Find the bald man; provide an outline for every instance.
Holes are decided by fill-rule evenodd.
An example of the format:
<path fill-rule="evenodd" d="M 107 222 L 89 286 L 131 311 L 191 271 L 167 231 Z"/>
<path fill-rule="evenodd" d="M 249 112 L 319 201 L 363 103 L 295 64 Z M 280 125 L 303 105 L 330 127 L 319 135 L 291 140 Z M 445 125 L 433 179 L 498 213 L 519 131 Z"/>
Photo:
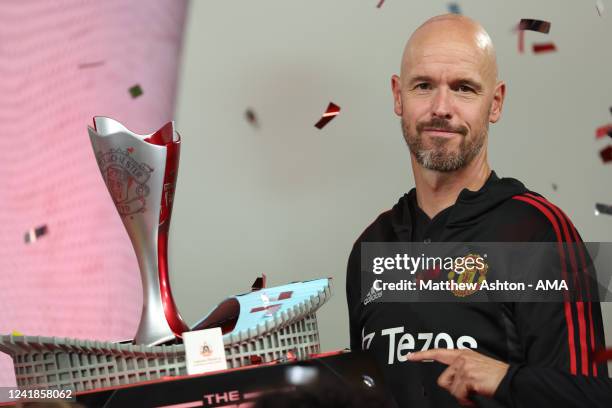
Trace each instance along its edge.
<path fill-rule="evenodd" d="M 510 384 L 517 367 L 527 365 L 552 368 L 574 375 L 607 377 L 607 366 L 593 362 L 593 351 L 604 347 L 602 319 L 599 304 L 591 301 L 544 303 L 423 303 L 411 302 L 395 303 L 376 301 L 380 294 L 373 288 L 367 293 L 361 293 L 361 245 L 370 242 L 580 242 L 580 236 L 565 214 L 539 194 L 529 190 L 517 179 L 498 177 L 489 165 L 487 155 L 489 124 L 500 120 L 506 91 L 505 83 L 499 80 L 495 52 L 491 39 L 481 25 L 465 16 L 445 15 L 431 18 L 415 31 L 405 47 L 399 76 L 393 74 L 391 81 L 395 113 L 401 118 L 401 126 L 409 151 L 416 186 L 403 196 L 392 209 L 381 214 L 362 233 L 353 246 L 347 269 L 347 299 L 349 312 L 351 349 L 367 350 L 377 359 L 400 407 L 451 407 L 472 402 L 472 394 L 481 393 L 480 406 L 500 407 L 511 403 Z M 442 363 L 409 361 L 410 352 L 434 348 L 463 349 L 460 362 L 469 361 L 475 371 L 461 371 L 444 359 Z M 575 261 L 579 258 L 573 245 L 561 245 L 555 271 L 566 270 L 574 284 L 584 277 Z M 475 374 L 461 400 L 455 399 L 452 384 L 466 385 L 467 381 L 455 381 L 457 376 Z"/>

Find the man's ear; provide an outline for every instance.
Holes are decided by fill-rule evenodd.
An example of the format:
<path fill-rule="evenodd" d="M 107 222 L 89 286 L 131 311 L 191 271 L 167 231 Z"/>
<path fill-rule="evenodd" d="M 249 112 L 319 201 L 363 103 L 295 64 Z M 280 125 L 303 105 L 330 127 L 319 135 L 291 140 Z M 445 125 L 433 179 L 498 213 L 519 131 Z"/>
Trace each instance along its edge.
<path fill-rule="evenodd" d="M 394 74 L 391 78 L 391 84 L 394 101 L 394 110 L 395 114 L 401 117 L 403 112 L 401 94 L 401 84 L 400 77 Z"/>
<path fill-rule="evenodd" d="M 494 96 L 490 111 L 489 118 L 490 123 L 496 123 L 500 119 L 504 102 L 506 90 L 506 86 L 504 82 L 500 81 L 496 86 L 494 93 Z"/>

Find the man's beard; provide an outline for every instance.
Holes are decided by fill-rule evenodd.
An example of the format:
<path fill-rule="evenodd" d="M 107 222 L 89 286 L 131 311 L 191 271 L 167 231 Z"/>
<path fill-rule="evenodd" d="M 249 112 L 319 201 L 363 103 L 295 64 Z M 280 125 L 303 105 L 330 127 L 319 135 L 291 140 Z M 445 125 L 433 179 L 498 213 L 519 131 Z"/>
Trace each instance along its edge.
<path fill-rule="evenodd" d="M 451 127 L 447 120 L 435 118 L 426 123 L 421 123 L 417 124 L 415 133 L 411 133 L 402 116 L 401 123 L 404 138 L 410 150 L 414 155 L 418 163 L 426 169 L 442 172 L 450 172 L 458 170 L 469 164 L 480 151 L 484 143 L 486 135 L 488 131 L 488 120 L 483 124 L 481 133 L 473 135 L 474 137 L 469 140 L 465 139 L 469 130 L 463 126 L 456 128 Z M 429 139 L 433 145 L 430 149 L 425 148 L 423 140 L 422 132 L 424 128 L 433 128 L 456 132 L 460 134 L 461 140 L 458 151 L 449 151 L 446 146 L 451 140 L 436 137 Z"/>

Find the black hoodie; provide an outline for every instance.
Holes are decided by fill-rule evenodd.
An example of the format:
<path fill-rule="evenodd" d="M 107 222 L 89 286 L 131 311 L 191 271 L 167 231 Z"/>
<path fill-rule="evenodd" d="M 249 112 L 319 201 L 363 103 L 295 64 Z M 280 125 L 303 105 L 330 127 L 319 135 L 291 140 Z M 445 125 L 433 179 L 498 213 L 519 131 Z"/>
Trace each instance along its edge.
<path fill-rule="evenodd" d="M 455 407 L 459 405 L 449 393 L 437 386 L 436 381 L 446 366 L 436 363 L 417 363 L 404 361 L 407 351 L 429 348 L 469 348 L 515 366 L 522 364 L 556 368 L 569 373 L 591 376 L 607 376 L 607 366 L 593 362 L 593 351 L 603 348 L 604 334 L 599 304 L 589 302 L 541 303 L 397 303 L 368 301 L 361 293 L 361 243 L 369 242 L 581 242 L 580 236 L 565 214 L 538 194 L 530 191 L 517 179 L 499 178 L 493 171 L 480 191 L 462 190 L 454 205 L 442 211 L 430 221 L 417 205 L 415 189 L 404 195 L 392 209 L 381 214 L 357 239 L 350 254 L 347 271 L 347 298 L 349 314 L 351 350 L 367 350 L 375 356 L 400 407 Z M 513 368 L 499 386 L 494 400 L 479 400 L 479 406 L 499 407 L 513 399 L 509 396 L 513 373 L 517 371 Z M 572 246 L 563 246 L 559 262 L 564 262 L 570 273 L 578 274 L 582 258 Z"/>

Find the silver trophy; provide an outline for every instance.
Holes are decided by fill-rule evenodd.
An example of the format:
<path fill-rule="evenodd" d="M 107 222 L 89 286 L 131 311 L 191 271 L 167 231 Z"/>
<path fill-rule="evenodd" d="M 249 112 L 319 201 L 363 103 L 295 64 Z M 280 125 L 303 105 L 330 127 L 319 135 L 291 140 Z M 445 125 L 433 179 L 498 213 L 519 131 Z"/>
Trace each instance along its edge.
<path fill-rule="evenodd" d="M 143 306 L 140 322 L 134 340 L 134 344 L 156 345 L 181 337 L 182 333 L 189 330 L 179 313 L 172 297 L 168 269 L 167 253 L 169 229 L 175 185 L 177 176 L 180 150 L 180 136 L 174 129 L 174 123 L 170 122 L 154 133 L 146 135 L 140 135 L 130 131 L 120 123 L 112 119 L 104 117 L 94 117 L 94 128 L 88 127 L 89 134 L 100 171 L 130 238 L 138 260 L 143 290 Z"/>

